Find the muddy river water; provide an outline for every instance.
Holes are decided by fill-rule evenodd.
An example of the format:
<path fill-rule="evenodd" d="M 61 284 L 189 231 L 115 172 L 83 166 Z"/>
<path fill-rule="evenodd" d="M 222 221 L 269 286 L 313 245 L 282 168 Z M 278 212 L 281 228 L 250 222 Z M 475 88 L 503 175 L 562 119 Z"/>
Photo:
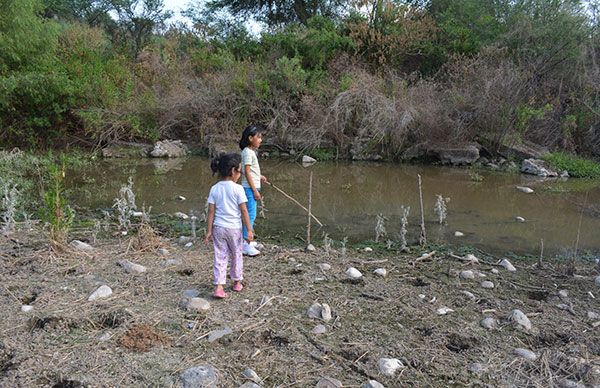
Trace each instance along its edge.
<path fill-rule="evenodd" d="M 309 173 L 313 171 L 313 213 L 326 225 L 320 229 L 313 223 L 313 243 L 320 246 L 324 232 L 337 243 L 345 237 L 351 241 L 374 239 L 378 213 L 385 217 L 386 239 L 397 240 L 400 229 L 401 206 L 410 206 L 408 241 L 414 243 L 418 238 L 420 217 L 417 175 L 421 174 L 428 241 L 471 244 L 494 253 L 503 254 L 508 252 L 538 254 L 542 238 L 546 254 L 565 254 L 577 246 L 579 251 L 600 255 L 600 182 L 576 179 L 560 180 L 545 180 L 529 176 L 488 171 L 476 171 L 480 178 L 476 178 L 472 169 L 380 163 L 320 162 L 308 168 L 291 161 L 261 160 L 261 168 L 270 181 L 307 206 Z M 92 169 L 79 174 L 70 181 L 75 203 L 79 206 L 94 209 L 111 207 L 120 188 L 132 176 L 137 205 L 152 206 L 152 214 L 182 212 L 192 212 L 201 217 L 208 192 L 215 179 L 211 174 L 208 159 L 199 157 L 174 160 L 153 160 L 141 159 L 101 161 Z M 265 218 L 258 218 L 256 229 L 258 236 L 306 237 L 307 216 L 304 211 L 271 187 L 263 187 Z M 440 225 L 434 211 L 437 193 L 448 199 L 446 224 Z M 526 195 L 515 186 L 528 186 L 535 191 Z M 464 237 L 455 237 L 455 230 L 464 233 Z M 525 222 L 517 222 L 515 217 L 523 217 Z M 185 201 L 177 200 L 177 196 L 185 196 Z"/>

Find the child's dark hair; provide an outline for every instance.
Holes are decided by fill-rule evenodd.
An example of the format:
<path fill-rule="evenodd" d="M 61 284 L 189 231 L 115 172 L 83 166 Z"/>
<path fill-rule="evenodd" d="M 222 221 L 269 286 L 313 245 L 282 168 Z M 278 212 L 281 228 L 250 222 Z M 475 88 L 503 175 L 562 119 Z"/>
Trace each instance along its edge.
<path fill-rule="evenodd" d="M 213 171 L 213 175 L 218 172 L 221 178 L 225 178 L 232 175 L 232 168 L 239 168 L 241 163 L 241 155 L 237 153 L 222 153 L 212 159 L 211 164 L 211 170 Z"/>
<path fill-rule="evenodd" d="M 242 150 L 247 147 L 250 143 L 249 140 L 249 136 L 254 136 L 264 131 L 264 129 L 259 125 L 253 124 L 246 127 L 243 132 L 239 144 L 240 149 Z"/>

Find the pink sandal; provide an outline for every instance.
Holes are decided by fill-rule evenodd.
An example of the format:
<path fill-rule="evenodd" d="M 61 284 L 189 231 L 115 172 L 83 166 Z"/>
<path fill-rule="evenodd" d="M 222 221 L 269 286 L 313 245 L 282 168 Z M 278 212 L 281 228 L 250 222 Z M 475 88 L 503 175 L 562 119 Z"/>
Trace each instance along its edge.
<path fill-rule="evenodd" d="M 219 299 L 223 299 L 228 297 L 229 295 L 222 289 L 216 289 L 213 294 L 213 297 Z"/>
<path fill-rule="evenodd" d="M 243 286 L 241 282 L 237 282 L 233 284 L 232 289 L 233 291 L 237 292 L 241 292 L 243 288 Z"/>

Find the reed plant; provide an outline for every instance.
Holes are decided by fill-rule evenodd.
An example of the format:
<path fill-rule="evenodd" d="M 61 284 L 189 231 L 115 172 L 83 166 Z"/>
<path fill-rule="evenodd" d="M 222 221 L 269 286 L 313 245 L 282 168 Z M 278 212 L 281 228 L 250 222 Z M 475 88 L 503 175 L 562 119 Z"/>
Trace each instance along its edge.
<path fill-rule="evenodd" d="M 49 227 L 50 239 L 58 243 L 65 243 L 75 215 L 75 212 L 68 203 L 64 181 L 66 177 L 66 167 L 68 160 L 67 155 L 61 154 L 58 159 L 58 162 L 53 162 L 50 155 L 47 165 L 47 173 L 46 186 L 43 193 L 43 205 L 40 211 L 40 217 Z"/>

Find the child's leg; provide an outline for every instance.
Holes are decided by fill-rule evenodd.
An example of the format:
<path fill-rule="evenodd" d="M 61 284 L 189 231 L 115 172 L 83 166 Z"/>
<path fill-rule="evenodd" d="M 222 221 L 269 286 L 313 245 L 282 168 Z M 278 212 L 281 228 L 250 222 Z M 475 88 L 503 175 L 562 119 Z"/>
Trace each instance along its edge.
<path fill-rule="evenodd" d="M 247 209 L 249 214 L 250 222 L 251 226 L 253 227 L 256 216 L 257 210 L 257 203 L 254 197 L 254 194 L 251 188 L 246 188 L 245 186 L 244 190 L 248 201 L 247 204 Z M 246 239 L 247 237 L 247 231 L 245 225 L 243 225 L 243 238 Z"/>
<path fill-rule="evenodd" d="M 227 229 L 215 226 L 213 228 L 214 263 L 213 267 L 214 283 L 216 285 L 224 285 L 226 282 L 226 273 L 229 256 Z"/>
<path fill-rule="evenodd" d="M 242 230 L 228 230 L 229 234 L 228 245 L 232 259 L 230 271 L 230 276 L 233 281 L 238 282 L 243 280 L 243 264 L 242 245 L 243 241 L 242 236 Z"/>

